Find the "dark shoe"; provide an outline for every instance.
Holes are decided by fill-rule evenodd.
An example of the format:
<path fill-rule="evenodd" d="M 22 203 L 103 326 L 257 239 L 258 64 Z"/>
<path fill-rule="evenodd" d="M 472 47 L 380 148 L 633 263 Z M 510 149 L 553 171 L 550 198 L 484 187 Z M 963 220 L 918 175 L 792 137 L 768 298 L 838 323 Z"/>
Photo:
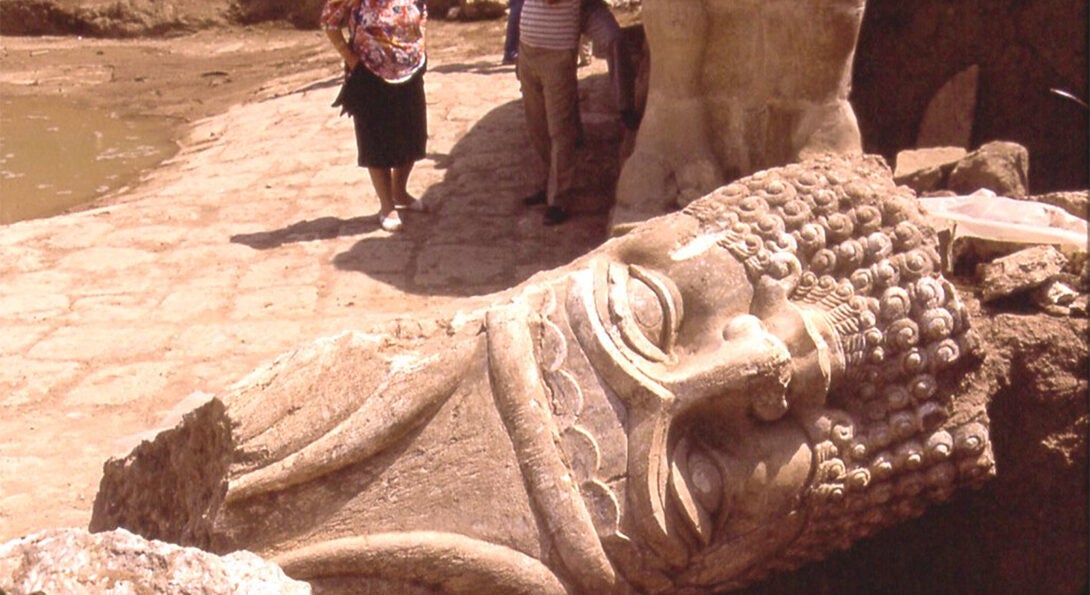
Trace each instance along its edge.
<path fill-rule="evenodd" d="M 502 60 L 502 65 L 515 65 L 517 62 L 517 55 L 512 55 L 510 56 L 504 56 Z"/>
<path fill-rule="evenodd" d="M 564 208 L 553 205 L 546 208 L 544 215 L 544 225 L 557 225 L 562 223 L 568 219 L 570 215 Z"/>
<path fill-rule="evenodd" d="M 634 131 L 638 130 L 641 119 L 641 115 L 633 109 L 624 109 L 620 111 L 620 117 L 623 124 L 628 131 Z"/>
<path fill-rule="evenodd" d="M 522 198 L 522 203 L 526 206 L 536 206 L 545 204 L 547 200 L 546 192 L 543 190 Z"/>

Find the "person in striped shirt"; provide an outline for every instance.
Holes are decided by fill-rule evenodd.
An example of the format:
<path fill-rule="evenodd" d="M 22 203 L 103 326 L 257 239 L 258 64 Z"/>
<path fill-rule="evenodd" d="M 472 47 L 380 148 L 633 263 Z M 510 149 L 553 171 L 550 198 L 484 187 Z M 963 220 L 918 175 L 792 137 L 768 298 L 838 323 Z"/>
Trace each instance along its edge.
<path fill-rule="evenodd" d="M 521 13 L 517 70 L 531 142 L 547 167 L 548 173 L 544 189 L 524 199 L 526 205 L 546 205 L 544 221 L 547 226 L 562 223 L 569 217 L 567 201 L 574 182 L 576 158 L 576 145 L 579 127 L 578 118 L 576 65 L 580 30 L 581 0 L 525 0 Z"/>

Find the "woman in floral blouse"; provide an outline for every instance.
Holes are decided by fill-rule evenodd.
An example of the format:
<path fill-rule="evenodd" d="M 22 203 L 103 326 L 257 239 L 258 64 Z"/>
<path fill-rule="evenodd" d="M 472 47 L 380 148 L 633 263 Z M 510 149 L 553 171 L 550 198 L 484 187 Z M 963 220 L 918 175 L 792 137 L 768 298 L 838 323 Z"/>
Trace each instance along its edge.
<path fill-rule="evenodd" d="M 321 15 L 321 25 L 346 64 L 346 82 L 334 105 L 353 117 L 357 142 L 359 167 L 367 167 L 381 206 L 379 217 L 382 228 L 388 231 L 398 231 L 402 224 L 395 206 L 424 211 L 424 204 L 407 193 L 407 181 L 415 162 L 424 157 L 427 133 L 423 77 L 426 67 L 425 43 L 426 7 L 423 0 L 327 0 Z M 346 27 L 349 33 L 347 42 L 343 32 Z"/>

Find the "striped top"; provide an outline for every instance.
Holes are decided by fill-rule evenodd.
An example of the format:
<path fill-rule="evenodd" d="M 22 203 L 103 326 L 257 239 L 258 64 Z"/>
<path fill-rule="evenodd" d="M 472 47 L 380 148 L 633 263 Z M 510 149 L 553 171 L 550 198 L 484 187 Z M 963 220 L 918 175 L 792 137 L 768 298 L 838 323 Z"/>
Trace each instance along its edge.
<path fill-rule="evenodd" d="M 525 0 L 521 13 L 520 26 L 520 41 L 532 47 L 547 49 L 567 50 L 577 48 L 580 30 L 580 0 L 556 0 L 550 3 L 545 0 Z"/>

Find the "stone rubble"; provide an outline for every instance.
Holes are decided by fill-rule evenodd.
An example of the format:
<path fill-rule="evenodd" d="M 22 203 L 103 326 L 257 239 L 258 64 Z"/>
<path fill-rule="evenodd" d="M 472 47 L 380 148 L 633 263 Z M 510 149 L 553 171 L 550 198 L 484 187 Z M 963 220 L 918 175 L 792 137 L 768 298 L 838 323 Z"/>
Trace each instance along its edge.
<path fill-rule="evenodd" d="M 904 150 L 896 155 L 895 180 L 898 184 L 907 185 L 921 195 L 939 195 L 951 192 L 955 194 L 968 195 L 982 188 L 994 191 L 997 195 L 1015 198 L 1026 198 L 1029 192 L 1029 155 L 1026 148 L 1014 142 L 994 141 L 985 144 L 971 152 L 956 146 L 932 147 Z"/>
<path fill-rule="evenodd" d="M 221 557 L 192 547 L 183 547 L 141 537 L 123 529 L 93 534 L 81 529 L 52 529 L 0 544 L 0 593 L 6 592 L 12 595 L 93 593 L 103 595 L 119 595 L 135 593 L 186 593 L 196 595 L 216 595 L 229 593 L 237 595 L 308 595 L 312 592 L 309 584 L 291 579 L 276 565 L 246 551 L 237 551 Z"/>
<path fill-rule="evenodd" d="M 960 159 L 966 156 L 968 152 L 964 148 L 944 146 L 904 150 L 897 154 L 895 163 L 894 178 L 896 183 L 907 186 L 919 193 L 931 192 L 944 187 L 947 178 Z"/>
<path fill-rule="evenodd" d="M 1029 302 L 1039 309 L 1055 316 L 1085 316 L 1085 300 L 1088 272 L 1086 245 L 1053 247 L 1021 240 L 1001 240 L 967 236 L 954 238 L 948 232 L 944 237 L 947 270 L 976 267 L 976 276 L 981 285 L 981 300 L 987 302 L 1025 292 Z M 1087 190 L 1056 192 L 1028 196 L 1029 155 L 1027 150 L 1017 143 L 996 141 L 987 143 L 971 153 L 957 146 L 928 147 L 901 151 L 897 155 L 894 182 L 911 188 L 923 197 L 974 198 L 970 195 L 984 193 L 996 200 L 1020 199 L 1062 209 L 1049 217 L 1051 226 L 1061 228 L 1080 221 L 1073 218 L 1066 222 L 1059 221 L 1064 212 L 1085 221 L 1090 213 Z"/>
<path fill-rule="evenodd" d="M 948 188 L 958 194 L 967 194 L 982 188 L 988 188 L 1000 195 L 1015 198 L 1023 198 L 1029 194 L 1029 154 L 1027 149 L 1018 143 L 1002 141 L 993 141 L 983 145 L 960 160 L 950 173 L 947 183 Z"/>
<path fill-rule="evenodd" d="M 1035 246 L 978 266 L 977 277 L 982 286 L 982 301 L 988 302 L 1038 288 L 1060 273 L 1067 263 L 1067 258 L 1052 246 Z"/>

